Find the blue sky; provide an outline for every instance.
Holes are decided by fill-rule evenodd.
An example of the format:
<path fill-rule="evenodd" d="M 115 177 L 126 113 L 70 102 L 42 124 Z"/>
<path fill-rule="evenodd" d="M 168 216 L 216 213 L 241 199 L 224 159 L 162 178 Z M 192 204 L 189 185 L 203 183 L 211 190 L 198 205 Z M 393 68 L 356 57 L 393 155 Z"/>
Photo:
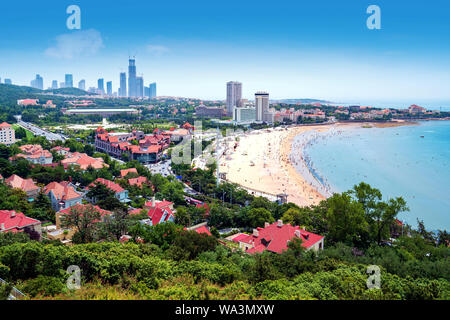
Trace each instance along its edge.
<path fill-rule="evenodd" d="M 42 0 L 38 1 L 1 1 L 0 6 L 0 25 L 4 35 L 0 39 L 0 78 L 12 78 L 14 83 L 27 85 L 37 72 L 44 77 L 44 86 L 50 86 L 51 80 L 64 81 L 64 73 L 73 73 L 75 84 L 81 79 L 87 79 L 87 86 L 95 86 L 99 77 L 113 81 L 113 89 L 117 89 L 120 71 L 126 71 L 128 55 L 136 55 L 138 74 L 143 74 L 146 86 L 155 80 L 158 84 L 158 94 L 216 99 L 225 99 L 225 81 L 236 80 L 243 82 L 243 96 L 251 99 L 256 91 L 267 90 L 273 98 L 319 98 L 342 102 L 411 102 L 437 103 L 450 100 L 450 4 L 446 0 L 422 1 L 389 0 L 303 1 L 228 0 L 224 1 L 110 1 Z M 74 3 L 81 8 L 81 31 L 68 30 L 66 26 L 66 8 Z M 381 8 L 381 30 L 370 30 L 366 27 L 367 7 L 374 4 Z"/>

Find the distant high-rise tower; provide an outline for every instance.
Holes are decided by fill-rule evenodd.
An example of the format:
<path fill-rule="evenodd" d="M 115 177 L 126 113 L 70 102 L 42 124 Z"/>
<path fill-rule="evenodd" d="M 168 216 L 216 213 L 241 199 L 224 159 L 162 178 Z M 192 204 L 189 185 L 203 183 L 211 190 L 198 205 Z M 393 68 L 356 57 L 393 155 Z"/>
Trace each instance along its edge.
<path fill-rule="evenodd" d="M 256 117 L 256 121 L 263 121 L 270 122 L 266 119 L 269 109 L 269 94 L 265 92 L 257 92 L 256 94 L 255 92 L 255 97 Z"/>
<path fill-rule="evenodd" d="M 157 96 L 157 86 L 156 82 L 152 83 L 151 83 L 149 87 L 150 93 L 150 98 L 156 98 Z"/>
<path fill-rule="evenodd" d="M 4 83 L 7 84 L 11 85 L 12 84 L 12 80 L 10 79 L 5 78 Z"/>
<path fill-rule="evenodd" d="M 136 80 L 136 97 L 144 97 L 144 81 L 143 77 L 137 77 Z"/>
<path fill-rule="evenodd" d="M 37 74 L 35 79 L 31 81 L 31 87 L 36 88 L 42 90 L 43 90 L 43 78 L 38 74 Z"/>
<path fill-rule="evenodd" d="M 84 79 L 82 80 L 80 80 L 78 84 L 78 88 L 82 90 L 86 90 L 86 83 Z"/>
<path fill-rule="evenodd" d="M 107 94 L 108 96 L 112 96 L 112 81 L 108 81 L 106 85 L 107 87 Z"/>
<path fill-rule="evenodd" d="M 132 60 L 130 57 L 129 62 L 128 77 L 128 96 L 131 97 L 135 97 L 137 96 L 137 92 L 136 73 L 136 68 L 135 61 L 134 57 Z"/>
<path fill-rule="evenodd" d="M 127 73 L 123 72 L 121 73 L 120 74 L 120 81 L 119 96 L 124 97 L 128 96 L 127 95 L 127 86 L 126 82 L 127 82 L 126 78 L 126 74 Z"/>
<path fill-rule="evenodd" d="M 105 79 L 102 78 L 98 79 L 98 90 L 103 94 L 105 93 L 104 86 L 104 80 Z"/>
<path fill-rule="evenodd" d="M 58 89 L 58 81 L 57 80 L 53 80 L 52 83 L 51 89 Z"/>
<path fill-rule="evenodd" d="M 65 87 L 67 87 L 72 88 L 73 86 L 73 75 L 71 74 L 66 74 L 65 77 Z"/>
<path fill-rule="evenodd" d="M 234 81 L 232 81 L 227 83 L 226 107 L 227 112 L 227 116 L 232 116 L 234 107 L 240 107 L 241 103 L 242 93 L 242 83 Z"/>

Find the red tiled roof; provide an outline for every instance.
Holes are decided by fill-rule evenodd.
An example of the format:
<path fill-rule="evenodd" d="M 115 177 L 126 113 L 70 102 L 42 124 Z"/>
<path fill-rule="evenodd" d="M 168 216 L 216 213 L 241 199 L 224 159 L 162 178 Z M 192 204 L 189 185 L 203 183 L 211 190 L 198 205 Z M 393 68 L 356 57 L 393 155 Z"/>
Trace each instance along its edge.
<path fill-rule="evenodd" d="M 172 205 L 173 205 L 173 203 L 169 201 L 165 200 L 161 201 L 155 201 L 155 208 L 161 208 L 168 207 Z M 153 208 L 153 206 L 152 201 L 147 201 L 144 206 L 149 208 Z"/>
<path fill-rule="evenodd" d="M 100 183 L 104 185 L 109 189 L 117 193 L 125 191 L 121 186 L 113 182 L 106 179 L 100 178 L 99 178 L 89 185 L 89 187 L 94 187 L 96 183 Z"/>
<path fill-rule="evenodd" d="M 262 252 L 260 251 L 268 250 L 273 252 L 280 253 L 287 249 L 288 242 L 297 236 L 296 231 L 300 232 L 300 238 L 302 241 L 302 247 L 309 248 L 325 237 L 303 230 L 297 226 L 292 226 L 289 224 L 283 224 L 279 227 L 277 222 L 276 222 L 264 228 L 257 228 L 258 232 L 258 236 L 250 235 L 243 237 L 239 241 L 253 245 L 254 247 L 246 251 L 249 253 Z"/>
<path fill-rule="evenodd" d="M 134 173 L 138 174 L 137 169 L 135 168 L 132 168 L 128 169 L 120 170 L 121 177 L 125 177 L 128 173 Z"/>
<path fill-rule="evenodd" d="M 143 186 L 141 185 L 148 182 L 148 181 L 146 177 L 140 176 L 136 178 L 127 179 L 130 186 L 132 186 L 136 185 L 140 187 Z"/>
<path fill-rule="evenodd" d="M 152 224 L 153 226 L 160 223 L 166 222 L 172 216 L 173 218 L 173 213 L 171 209 L 169 207 L 165 207 L 163 208 L 154 208 L 150 209 L 147 213 L 148 217 L 152 220 Z M 166 214 L 166 216 L 163 221 L 162 219 L 165 213 Z"/>
<path fill-rule="evenodd" d="M 0 124 L 0 128 L 6 128 L 11 127 L 11 125 L 5 122 L 4 122 Z"/>
<path fill-rule="evenodd" d="M 40 224 L 41 222 L 37 220 L 30 218 L 26 216 L 22 213 L 17 213 L 14 211 L 0 210 L 0 232 L 6 232 L 10 231 L 15 232 L 21 232 L 23 228 L 33 225 Z"/>
<path fill-rule="evenodd" d="M 26 192 L 34 191 L 35 190 L 39 189 L 39 187 L 34 183 L 32 179 L 24 179 L 17 175 L 14 174 L 7 179 L 5 180 L 6 184 L 13 188 L 16 188 L 21 189 Z"/>
<path fill-rule="evenodd" d="M 64 181 L 60 183 L 57 182 L 53 182 L 47 185 L 44 189 L 44 193 L 47 194 L 51 192 L 53 193 L 57 200 L 71 200 L 83 197 L 80 193 L 76 192 L 74 188 L 70 186 L 69 182 Z"/>

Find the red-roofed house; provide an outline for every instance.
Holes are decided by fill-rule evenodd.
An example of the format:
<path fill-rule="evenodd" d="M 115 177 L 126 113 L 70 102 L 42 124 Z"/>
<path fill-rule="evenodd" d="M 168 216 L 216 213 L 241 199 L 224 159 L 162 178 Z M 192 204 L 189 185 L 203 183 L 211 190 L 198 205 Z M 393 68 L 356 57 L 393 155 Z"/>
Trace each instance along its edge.
<path fill-rule="evenodd" d="M 51 240 L 60 240 L 62 241 L 67 240 L 71 240 L 76 231 L 78 230 L 74 227 L 67 229 L 64 228 L 62 222 L 64 215 L 70 215 L 74 210 L 78 210 L 82 212 L 85 210 L 92 210 L 101 214 L 102 220 L 105 215 L 111 215 L 112 212 L 104 210 L 97 206 L 90 204 L 85 205 L 83 204 L 77 204 L 73 206 L 60 211 L 56 213 L 56 230 L 47 233 L 47 237 Z M 93 221 L 98 223 L 100 221 Z"/>
<path fill-rule="evenodd" d="M 19 158 L 23 158 L 35 164 L 42 164 L 40 165 L 48 164 L 52 163 L 53 157 L 51 153 L 47 150 L 44 150 L 41 145 L 24 145 L 19 147 L 19 148 L 22 152 L 9 159 L 12 160 Z"/>
<path fill-rule="evenodd" d="M 135 168 L 132 168 L 128 169 L 120 170 L 121 178 L 123 178 L 127 176 L 127 174 L 132 173 L 138 174 L 137 169 Z"/>
<path fill-rule="evenodd" d="M 132 178 L 128 179 L 128 182 L 130 186 L 137 186 L 141 188 L 143 184 L 150 184 L 150 183 L 146 177 L 140 176 L 136 178 Z"/>
<path fill-rule="evenodd" d="M 252 235 L 242 236 L 238 241 L 241 249 L 250 254 L 256 253 L 260 253 L 267 250 L 276 253 L 281 253 L 288 248 L 288 243 L 294 239 L 297 238 L 302 240 L 302 246 L 308 250 L 312 249 L 316 251 L 324 249 L 324 237 L 307 231 L 297 226 L 293 226 L 289 224 L 284 224 L 280 219 L 279 221 L 272 224 L 266 223 L 264 228 L 260 228 L 254 229 Z"/>
<path fill-rule="evenodd" d="M 68 182 L 64 181 L 60 183 L 56 182 L 49 183 L 44 189 L 44 193 L 50 198 L 52 204 L 52 208 L 56 211 L 58 211 L 69 208 L 77 204 L 82 204 L 82 194 L 75 191 L 74 187 Z"/>
<path fill-rule="evenodd" d="M 164 207 L 162 208 L 154 208 L 150 209 L 147 213 L 149 219 L 147 219 L 141 220 L 141 223 L 152 226 L 170 221 L 173 222 L 175 221 L 175 217 L 173 211 L 168 207 Z"/>
<path fill-rule="evenodd" d="M 41 222 L 37 220 L 27 217 L 22 213 L 17 213 L 14 211 L 0 210 L 0 232 L 11 232 L 15 233 L 20 232 L 24 232 L 29 233 L 32 239 L 39 240 L 41 235 Z"/>
<path fill-rule="evenodd" d="M 39 193 L 40 189 L 33 181 L 32 179 L 24 179 L 17 175 L 14 174 L 5 180 L 6 185 L 10 186 L 12 188 L 17 188 L 22 190 L 27 194 L 28 198 L 33 199 L 35 199 Z"/>
<path fill-rule="evenodd" d="M 114 192 L 115 196 L 118 200 L 122 202 L 126 202 L 129 201 L 128 196 L 128 190 L 123 189 L 120 185 L 113 182 L 109 180 L 101 178 L 98 178 L 85 189 L 90 189 L 90 188 L 95 186 L 96 183 L 100 183 L 104 185 L 109 189 Z M 97 199 L 91 199 L 95 201 Z"/>
<path fill-rule="evenodd" d="M 52 151 L 53 151 L 60 155 L 63 155 L 64 156 L 68 154 L 69 152 L 70 154 L 70 148 L 60 147 L 62 146 L 59 146 L 55 147 L 49 150 Z"/>
<path fill-rule="evenodd" d="M 101 157 L 97 158 L 95 158 L 91 157 L 84 153 L 81 153 L 75 152 L 73 153 L 69 153 L 64 160 L 60 161 L 64 166 L 73 165 L 77 166 L 82 170 L 87 170 L 90 166 L 94 169 L 100 169 L 104 167 L 109 167 L 109 165 L 103 162 L 105 161 Z"/>
<path fill-rule="evenodd" d="M 210 231 L 208 225 L 207 227 L 207 222 L 205 222 L 191 227 L 185 228 L 183 229 L 190 231 L 195 231 L 200 234 L 207 234 L 208 236 L 212 236 L 211 232 Z"/>
<path fill-rule="evenodd" d="M 144 205 L 145 210 L 146 209 L 161 208 L 170 208 L 173 212 L 174 210 L 174 204 L 171 202 L 164 199 L 162 200 L 164 201 L 156 200 L 154 196 L 151 201 L 147 201 Z"/>

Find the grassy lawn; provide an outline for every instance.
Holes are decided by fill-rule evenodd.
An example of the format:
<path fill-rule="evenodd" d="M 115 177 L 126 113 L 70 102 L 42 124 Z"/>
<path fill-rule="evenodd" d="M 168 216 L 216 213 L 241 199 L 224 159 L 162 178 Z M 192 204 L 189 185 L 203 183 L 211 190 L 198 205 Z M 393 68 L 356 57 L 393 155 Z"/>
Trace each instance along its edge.
<path fill-rule="evenodd" d="M 33 133 L 32 133 L 29 131 L 25 129 L 26 133 L 27 140 L 28 139 L 30 139 L 34 137 Z M 14 130 L 17 130 L 20 126 L 16 124 L 13 124 L 12 126 Z"/>

